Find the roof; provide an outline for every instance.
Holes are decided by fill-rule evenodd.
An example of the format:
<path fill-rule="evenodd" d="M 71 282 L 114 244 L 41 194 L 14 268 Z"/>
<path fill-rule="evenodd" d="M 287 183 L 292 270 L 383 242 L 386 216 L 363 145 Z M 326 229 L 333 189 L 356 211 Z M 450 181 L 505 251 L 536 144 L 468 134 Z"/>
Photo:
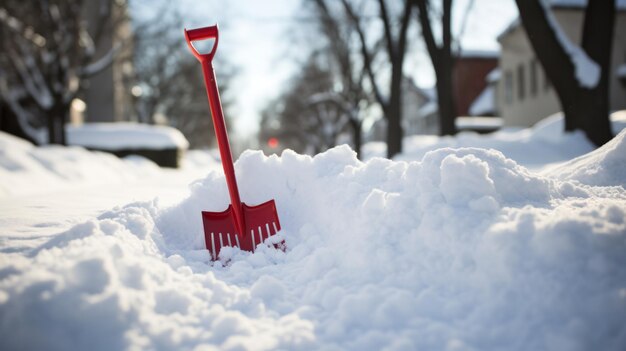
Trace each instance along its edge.
<path fill-rule="evenodd" d="M 501 77 L 501 72 L 500 68 L 497 67 L 495 68 L 487 74 L 486 78 L 486 82 L 489 83 L 493 83 L 499 81 Z"/>
<path fill-rule="evenodd" d="M 494 86 L 488 85 L 479 95 L 472 103 L 469 108 L 469 114 L 473 116 L 482 116 L 491 115 L 495 114 L 495 105 Z"/>
<path fill-rule="evenodd" d="M 495 50 L 461 50 L 460 53 L 456 53 L 455 55 L 456 57 L 467 58 L 491 59 L 497 59 L 499 56 L 499 51 Z"/>

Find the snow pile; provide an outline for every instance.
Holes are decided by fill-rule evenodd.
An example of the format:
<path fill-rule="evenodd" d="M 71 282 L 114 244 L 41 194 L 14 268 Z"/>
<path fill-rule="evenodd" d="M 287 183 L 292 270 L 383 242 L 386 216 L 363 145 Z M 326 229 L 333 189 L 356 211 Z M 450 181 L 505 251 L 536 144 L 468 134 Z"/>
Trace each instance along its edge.
<path fill-rule="evenodd" d="M 78 126 L 67 126 L 68 144 L 103 150 L 117 151 L 123 149 L 168 149 L 172 148 L 183 149 L 188 149 L 189 143 L 181 132 L 174 128 L 166 126 L 162 126 L 133 123 L 118 123 L 91 123 Z"/>
<path fill-rule="evenodd" d="M 600 186 L 621 186 L 626 189 L 626 130 L 624 130 L 611 141 L 591 153 L 581 156 L 562 165 L 550 172 L 556 177 L 566 180 L 576 180 L 584 184 Z"/>
<path fill-rule="evenodd" d="M 334 148 L 313 158 L 286 151 L 279 157 L 246 151 L 236 164 L 242 197 L 250 205 L 275 198 L 288 250 L 284 252 L 263 245 L 253 254 L 227 249 L 222 260 L 212 264 L 203 244 L 200 210 L 222 211 L 229 203 L 222 173 L 216 171 L 191 185 L 191 196 L 172 208 L 160 209 L 153 203 L 134 203 L 76 227 L 28 253 L 0 253 L 0 349 L 195 349 L 228 349 L 481 350 L 623 350 L 626 345 L 626 193 L 622 187 L 595 187 L 533 174 L 498 151 L 472 148 L 442 149 L 426 153 L 421 162 L 404 162 L 375 158 L 363 164 L 347 146 Z M 615 149 L 603 148 L 603 161 L 624 150 L 623 133 Z"/>
<path fill-rule="evenodd" d="M 68 147 L 56 146 L 36 147 L 28 142 L 0 131 L 0 194 L 0 198 L 11 196 L 35 194 L 74 186 L 89 185 L 133 180 L 158 172 L 158 166 L 147 159 L 135 156 L 122 160 L 108 153 L 96 152 L 91 152 L 79 147 Z"/>
<path fill-rule="evenodd" d="M 595 146 L 589 142 L 582 132 L 564 133 L 564 119 L 562 113 L 556 113 L 528 129 L 503 129 L 491 134 L 483 135 L 466 132 L 460 133 L 454 137 L 440 137 L 432 135 L 420 135 L 405 137 L 403 145 L 403 153 L 395 157 L 395 159 L 408 161 L 421 160 L 427 152 L 440 148 L 451 147 L 455 148 L 466 147 L 475 147 L 499 150 L 507 157 L 532 170 L 541 170 L 555 163 L 565 162 L 594 150 Z M 386 151 L 385 145 L 381 143 L 369 143 L 364 145 L 363 152 L 365 159 L 385 155 Z M 611 114 L 612 127 L 615 134 L 626 128 L 626 113 L 619 111 Z"/>

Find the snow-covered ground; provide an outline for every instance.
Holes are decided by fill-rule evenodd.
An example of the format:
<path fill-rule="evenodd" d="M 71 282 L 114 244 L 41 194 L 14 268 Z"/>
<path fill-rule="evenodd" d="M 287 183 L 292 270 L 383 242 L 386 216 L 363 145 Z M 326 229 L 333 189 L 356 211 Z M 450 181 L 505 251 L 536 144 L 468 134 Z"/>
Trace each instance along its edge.
<path fill-rule="evenodd" d="M 403 145 L 403 153 L 397 156 L 395 160 L 418 161 L 428 152 L 436 149 L 450 147 L 454 148 L 469 147 L 476 147 L 499 150 L 508 158 L 533 171 L 540 171 L 557 165 L 594 150 L 595 146 L 587 140 L 582 132 L 568 133 L 563 133 L 563 114 L 558 113 L 539 122 L 532 128 L 527 129 L 511 128 L 505 128 L 495 133 L 484 135 L 468 132 L 463 132 L 454 137 L 440 137 L 432 135 L 418 135 L 405 138 Z M 363 146 L 364 158 L 383 157 L 386 153 L 386 145 L 381 142 L 371 142 Z M 626 111 L 620 111 L 612 114 L 611 118 L 613 130 L 616 134 L 626 127 Z"/>
<path fill-rule="evenodd" d="M 134 349 L 177 350 L 181 349 L 468 350 L 621 350 L 626 349 L 626 130 L 595 152 L 580 135 L 563 135 L 553 119 L 534 129 L 483 136 L 468 135 L 425 142 L 407 140 L 408 151 L 395 161 L 375 157 L 361 163 L 346 145 L 309 158 L 286 150 L 280 157 L 245 151 L 236 164 L 243 201 L 253 204 L 275 198 L 287 248 L 285 253 L 264 245 L 253 254 L 224 248 L 222 260 L 213 264 L 203 245 L 200 210 L 223 210 L 229 202 L 219 164 L 206 154 L 194 153 L 182 170 L 164 171 L 139 158 L 119 160 L 77 148 L 36 148 L 0 133 L 0 176 L 2 180 L 0 202 L 0 349 L 91 350 Z M 470 139 L 490 149 L 465 147 Z M 527 164 L 542 173 L 527 170 Z"/>

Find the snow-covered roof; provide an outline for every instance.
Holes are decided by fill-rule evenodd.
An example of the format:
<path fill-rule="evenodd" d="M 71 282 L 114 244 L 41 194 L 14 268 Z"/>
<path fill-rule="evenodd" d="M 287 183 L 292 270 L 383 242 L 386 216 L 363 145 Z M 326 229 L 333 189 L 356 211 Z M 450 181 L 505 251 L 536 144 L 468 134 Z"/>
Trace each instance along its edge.
<path fill-rule="evenodd" d="M 421 117 L 425 117 L 432 114 L 437 112 L 438 110 L 438 106 L 437 101 L 431 101 L 420 107 L 418 111 L 418 115 Z"/>
<path fill-rule="evenodd" d="M 499 51 L 495 50 L 462 50 L 454 56 L 457 56 L 455 57 L 468 58 L 476 58 L 493 59 L 497 59 L 499 56 Z"/>
<path fill-rule="evenodd" d="M 488 85 L 479 95 L 472 103 L 469 108 L 469 114 L 473 116 L 481 116 L 490 115 L 494 114 L 495 110 L 495 102 L 494 89 L 492 85 Z"/>
<path fill-rule="evenodd" d="M 433 101 L 436 102 L 437 100 L 437 92 L 435 86 L 428 88 L 418 88 L 423 95 L 427 97 L 429 101 Z"/>
<path fill-rule="evenodd" d="M 501 128 L 503 124 L 503 119 L 499 117 L 480 117 L 465 116 L 461 117 L 457 117 L 455 120 L 456 127 L 460 130 L 469 130 L 467 129 L 476 130 L 492 130 Z"/>
<path fill-rule="evenodd" d="M 495 68 L 487 74 L 486 78 L 486 82 L 489 83 L 493 83 L 499 81 L 501 77 L 501 72 L 500 68 L 497 67 Z"/>
<path fill-rule="evenodd" d="M 189 143 L 181 132 L 174 128 L 166 126 L 160 126 L 135 123 L 91 123 L 78 126 L 68 126 L 67 130 L 68 144 L 103 150 L 140 149 L 167 149 L 171 148 L 188 149 Z"/>

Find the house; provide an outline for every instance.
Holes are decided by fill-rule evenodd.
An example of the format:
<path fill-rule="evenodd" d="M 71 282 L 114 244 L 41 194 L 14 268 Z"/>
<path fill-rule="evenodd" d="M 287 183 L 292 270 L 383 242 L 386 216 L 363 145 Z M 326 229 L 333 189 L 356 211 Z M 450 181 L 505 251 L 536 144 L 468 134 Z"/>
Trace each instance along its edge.
<path fill-rule="evenodd" d="M 488 73 L 485 79 L 486 86 L 476 99 L 472 103 L 469 108 L 468 113 L 469 116 L 499 116 L 499 111 L 496 105 L 497 97 L 497 84 L 500 78 L 500 72 L 499 68 L 495 68 L 490 72 Z"/>
<path fill-rule="evenodd" d="M 404 135 L 430 134 L 437 134 L 439 129 L 438 120 L 438 115 L 437 94 L 435 88 L 419 88 L 409 77 L 404 77 L 402 81 L 402 88 L 403 92 L 402 97 L 402 119 Z"/>
<path fill-rule="evenodd" d="M 494 51 L 464 50 L 456 55 L 453 71 L 453 77 L 454 95 L 456 103 L 457 116 L 466 116 L 470 115 L 469 109 L 473 103 L 487 87 L 486 76 L 498 66 L 498 52 Z"/>
<path fill-rule="evenodd" d="M 496 68 L 498 63 L 498 53 L 491 51 L 466 50 L 456 55 L 453 71 L 454 95 L 457 106 L 457 116 L 468 116 L 473 103 L 480 97 L 491 105 L 490 96 L 494 96 L 492 92 L 483 93 L 489 85 L 485 77 Z M 429 88 L 418 88 L 410 78 L 404 78 L 402 84 L 403 93 L 402 100 L 403 126 L 405 135 L 428 134 L 439 134 L 439 122 L 437 94 L 435 87 Z M 482 116 L 494 116 L 493 111 L 488 111 L 478 115 Z"/>
<path fill-rule="evenodd" d="M 540 120 L 552 114 L 562 110 L 558 99 L 539 62 L 536 58 L 525 31 L 518 18 L 498 37 L 501 48 L 501 54 L 499 64 L 499 75 L 494 96 L 496 109 L 503 118 L 505 126 L 511 126 L 530 127 Z M 613 48 L 611 64 L 609 102 L 611 110 L 617 110 L 626 109 L 626 85 L 620 77 L 621 72 L 619 67 L 623 67 L 626 61 L 626 7 L 619 1 L 615 24 Z M 582 32 L 585 2 L 578 0 L 556 0 L 551 2 L 551 8 L 556 20 L 570 40 L 575 43 L 580 43 Z"/>

